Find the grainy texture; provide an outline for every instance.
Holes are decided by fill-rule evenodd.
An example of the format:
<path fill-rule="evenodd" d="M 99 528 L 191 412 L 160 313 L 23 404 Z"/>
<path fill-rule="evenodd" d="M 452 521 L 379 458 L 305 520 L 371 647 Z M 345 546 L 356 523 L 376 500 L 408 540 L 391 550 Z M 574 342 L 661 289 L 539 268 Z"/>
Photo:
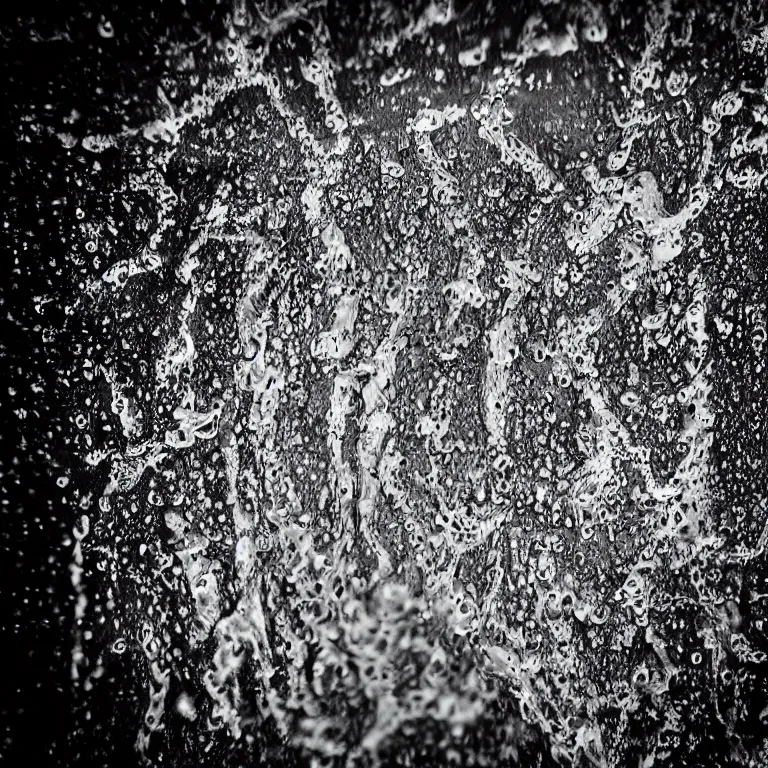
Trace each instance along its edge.
<path fill-rule="evenodd" d="M 363 4 L 353 10 L 334 2 L 263 3 L 74 7 L 24 15 L 2 26 L 6 102 L 5 219 L 9 273 L 1 293 L 7 328 L 0 348 L 10 374 L 3 487 L 9 562 L 18 569 L 8 583 L 16 692 L 2 702 L 7 726 L 2 756 L 59 765 L 429 765 L 764 766 L 768 760 L 766 365 L 767 26 L 759 4 L 576 2 Z"/>

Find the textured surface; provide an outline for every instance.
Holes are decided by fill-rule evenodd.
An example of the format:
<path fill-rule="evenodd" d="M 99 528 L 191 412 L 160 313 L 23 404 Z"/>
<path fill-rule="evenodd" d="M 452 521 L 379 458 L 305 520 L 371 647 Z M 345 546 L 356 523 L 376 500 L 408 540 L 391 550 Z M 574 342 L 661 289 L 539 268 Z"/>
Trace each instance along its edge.
<path fill-rule="evenodd" d="M 10 112 L 4 132 L 19 150 L 9 169 L 5 233 L 15 260 L 3 296 L 9 328 L 2 345 L 12 370 L 7 445 L 20 436 L 4 475 L 9 552 L 27 578 L 8 582 L 21 665 L 4 748 L 11 757 L 45 750 L 51 763 L 114 765 L 124 759 L 159 765 L 590 765 L 765 765 L 766 671 L 766 305 L 767 37 L 759 7 L 651 3 L 632 11 L 615 2 L 527 3 L 512 10 L 431 3 L 403 11 L 377 2 L 351 15 L 333 3 L 266 4 L 89 13 L 84 7 L 3 27 Z M 73 714 L 29 744 L 23 727 L 49 709 Z"/>

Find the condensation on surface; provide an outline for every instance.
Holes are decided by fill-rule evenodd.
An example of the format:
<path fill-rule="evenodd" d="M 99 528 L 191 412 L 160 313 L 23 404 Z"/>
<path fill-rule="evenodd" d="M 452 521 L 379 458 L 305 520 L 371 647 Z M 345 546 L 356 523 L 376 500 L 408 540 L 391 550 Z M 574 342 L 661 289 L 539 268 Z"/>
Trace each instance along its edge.
<path fill-rule="evenodd" d="M 112 426 L 107 436 L 92 418 L 73 416 L 79 458 L 106 479 L 72 530 L 71 584 L 76 596 L 71 677 L 93 686 L 108 655 L 131 654 L 145 684 L 134 745 L 148 763 L 163 764 L 163 731 L 183 721 L 202 739 L 219 730 L 233 743 L 255 744 L 266 727 L 315 765 L 418 764 L 414 743 L 456 764 L 522 764 L 533 747 L 563 765 L 666 765 L 684 749 L 698 708 L 714 707 L 735 759 L 758 767 L 767 745 L 742 729 L 750 686 L 763 691 L 765 654 L 752 621 L 764 611 L 766 595 L 742 586 L 750 563 L 763 561 L 767 538 L 765 474 L 735 503 L 724 490 L 723 412 L 725 400 L 728 346 L 737 334 L 756 389 L 765 385 L 765 264 L 752 256 L 748 289 L 723 271 L 741 257 L 765 192 L 768 121 L 764 85 L 751 87 L 732 64 L 691 60 L 693 26 L 716 22 L 668 1 L 626 18 L 616 4 L 540 2 L 507 34 L 450 36 L 459 16 L 452 4 L 433 3 L 397 26 L 395 10 L 354 56 L 342 57 L 320 4 L 304 3 L 266 14 L 236 3 L 204 66 L 186 63 L 194 50 L 173 46 L 168 63 L 195 80 L 186 96 L 159 89 L 163 116 L 110 135 L 57 132 L 58 141 L 89 159 L 119 152 L 126 167 L 112 193 L 114 209 L 141 230 L 130 247 L 108 217 L 87 210 L 75 225 L 90 266 L 72 310 L 115 329 L 108 355 L 94 337 L 81 355 L 90 401 Z M 740 55 L 766 61 L 765 29 L 735 20 Z M 621 53 L 622 24 L 636 26 L 637 47 Z"/>

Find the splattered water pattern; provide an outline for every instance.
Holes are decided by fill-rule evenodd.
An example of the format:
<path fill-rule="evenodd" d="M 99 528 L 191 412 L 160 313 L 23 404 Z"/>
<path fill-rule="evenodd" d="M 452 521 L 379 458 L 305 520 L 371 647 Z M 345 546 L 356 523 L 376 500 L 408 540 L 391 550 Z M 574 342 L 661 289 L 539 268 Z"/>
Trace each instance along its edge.
<path fill-rule="evenodd" d="M 514 12 L 433 2 L 406 12 L 376 3 L 364 17 L 321 3 L 229 4 L 208 15 L 195 8 L 158 35 L 143 89 L 111 115 L 77 110 L 77 95 L 22 118 L 28 142 L 55 146 L 67 159 L 59 257 L 70 283 L 39 288 L 38 309 L 54 304 L 63 325 L 49 347 L 73 338 L 61 430 L 46 440 L 67 467 L 56 486 L 66 495 L 67 672 L 78 706 L 69 748 L 96 722 L 94 739 L 113 740 L 98 702 L 117 689 L 134 758 L 147 764 L 473 765 L 752 765 L 768 760 L 766 677 L 766 293 L 766 34 L 757 8 L 651 3 L 642 10 L 586 1 L 529 3 Z M 88 18 L 90 43 L 107 52 L 131 27 L 118 12 Z"/>

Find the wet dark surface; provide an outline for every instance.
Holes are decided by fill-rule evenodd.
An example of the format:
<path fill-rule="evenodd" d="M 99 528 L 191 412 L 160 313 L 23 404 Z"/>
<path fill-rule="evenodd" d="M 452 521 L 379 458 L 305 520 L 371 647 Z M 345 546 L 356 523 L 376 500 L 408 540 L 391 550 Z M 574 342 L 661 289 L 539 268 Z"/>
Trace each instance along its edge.
<path fill-rule="evenodd" d="M 766 310 L 766 35 L 758 6 L 649 4 L 631 11 L 616 3 L 527 3 L 506 11 L 477 3 L 396 8 L 274 3 L 260 5 L 25 6 L 2 17 L 3 266 L 1 355 L 5 364 L 2 441 L 3 634 L 9 642 L 0 759 L 8 765 L 448 765 L 761 766 L 765 762 L 766 672 Z M 473 66 L 465 53 L 485 41 L 485 60 Z"/>

